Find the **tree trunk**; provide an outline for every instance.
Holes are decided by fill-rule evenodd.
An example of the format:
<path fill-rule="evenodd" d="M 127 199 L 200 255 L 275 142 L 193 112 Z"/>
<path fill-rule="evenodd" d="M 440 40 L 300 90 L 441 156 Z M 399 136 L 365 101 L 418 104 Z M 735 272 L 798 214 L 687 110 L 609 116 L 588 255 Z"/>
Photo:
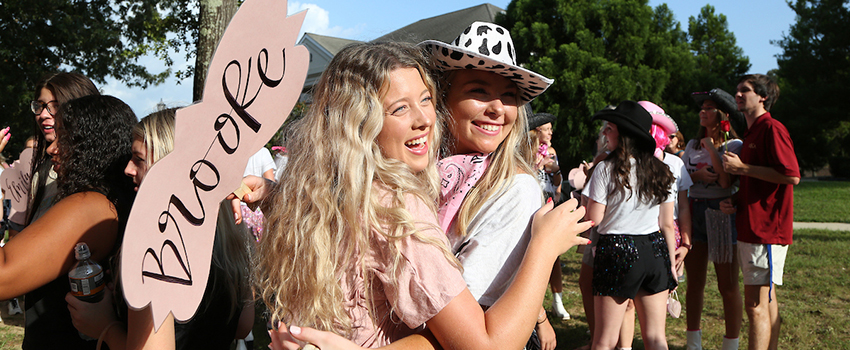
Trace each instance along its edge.
<path fill-rule="evenodd" d="M 229 22 L 238 8 L 237 0 L 199 0 L 199 9 L 200 7 L 196 63 L 194 73 L 193 96 L 193 101 L 197 101 L 201 99 L 208 68 L 213 54 Z"/>

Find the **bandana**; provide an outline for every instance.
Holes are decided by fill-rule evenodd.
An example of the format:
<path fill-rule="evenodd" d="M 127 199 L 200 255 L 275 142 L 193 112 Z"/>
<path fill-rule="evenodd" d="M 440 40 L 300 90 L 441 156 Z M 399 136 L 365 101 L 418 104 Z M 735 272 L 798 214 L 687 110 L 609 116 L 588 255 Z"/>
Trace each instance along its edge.
<path fill-rule="evenodd" d="M 438 168 L 441 178 L 440 201 L 437 218 L 443 231 L 447 233 L 449 228 L 454 220 L 456 214 L 466 195 L 475 185 L 486 170 L 490 162 L 489 156 L 482 153 L 472 153 L 470 154 L 460 154 L 444 158 L 437 163 Z"/>

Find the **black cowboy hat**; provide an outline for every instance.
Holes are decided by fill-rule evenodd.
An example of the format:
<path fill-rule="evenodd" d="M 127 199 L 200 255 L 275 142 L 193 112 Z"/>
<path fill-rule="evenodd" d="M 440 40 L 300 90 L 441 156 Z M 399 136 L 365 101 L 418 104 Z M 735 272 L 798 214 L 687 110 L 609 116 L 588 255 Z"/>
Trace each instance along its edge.
<path fill-rule="evenodd" d="M 528 129 L 531 130 L 535 129 L 545 124 L 554 122 L 557 117 L 551 114 L 547 113 L 536 113 L 528 117 Z"/>
<path fill-rule="evenodd" d="M 738 111 L 736 102 L 733 96 L 723 90 L 718 88 L 715 88 L 707 92 L 695 92 L 691 94 L 698 107 L 702 107 L 703 102 L 710 99 L 716 103 L 719 109 L 728 114 L 730 123 L 738 135 L 743 135 L 747 130 L 747 124 L 745 118 L 742 113 Z"/>
<path fill-rule="evenodd" d="M 627 100 L 621 102 L 615 109 L 605 109 L 598 112 L 593 115 L 592 120 L 603 120 L 611 122 L 617 125 L 619 133 L 628 135 L 634 139 L 640 149 L 650 152 L 654 151 L 656 143 L 650 132 L 652 121 L 652 115 L 636 102 Z"/>

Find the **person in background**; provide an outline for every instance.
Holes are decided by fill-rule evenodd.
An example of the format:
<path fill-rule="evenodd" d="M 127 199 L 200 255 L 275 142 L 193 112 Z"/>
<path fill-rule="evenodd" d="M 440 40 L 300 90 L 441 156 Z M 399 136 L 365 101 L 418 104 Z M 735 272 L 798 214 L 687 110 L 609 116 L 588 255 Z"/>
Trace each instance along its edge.
<path fill-rule="evenodd" d="M 652 116 L 635 101 L 623 101 L 613 110 L 601 110 L 592 119 L 608 121 L 604 132 L 610 152 L 607 158 L 597 165 L 590 180 L 588 215 L 593 222 L 598 222 L 599 241 L 594 254 L 593 284 L 595 324 L 592 349 L 613 349 L 618 343 L 629 300 L 633 300 L 638 310 L 644 344 L 647 349 L 666 349 L 665 325 L 667 296 L 677 285 L 674 263 L 675 259 L 674 197 L 673 193 L 674 177 L 667 166 L 653 155 L 656 145 L 651 133 Z"/>
<path fill-rule="evenodd" d="M 686 299 L 687 333 L 687 346 L 689 350 L 702 350 L 701 323 L 708 261 L 713 261 L 718 283 L 717 287 L 722 297 L 725 325 L 725 333 L 722 350 L 737 349 L 742 320 L 742 300 L 739 288 L 739 262 L 737 255 L 735 216 L 720 212 L 720 202 L 732 196 L 735 190 L 736 177 L 723 169 L 722 156 L 724 152 L 739 154 L 743 145 L 730 125 L 727 134 L 722 128 L 729 125 L 730 115 L 738 112 L 733 97 L 721 89 L 714 89 L 708 92 L 694 93 L 692 97 L 700 108 L 699 116 L 700 126 L 697 136 L 687 144 L 683 158 L 687 169 L 694 181 L 689 191 L 689 198 L 692 209 L 692 249 L 685 261 L 688 280 Z"/>
<path fill-rule="evenodd" d="M 533 150 L 536 150 L 534 162 L 537 170 L 537 178 L 543 190 L 545 199 L 552 198 L 555 203 L 559 203 L 561 199 L 561 190 L 562 176 L 555 149 L 551 147 L 553 128 L 552 122 L 557 118 L 553 115 L 546 113 L 536 113 L 529 117 L 529 136 L 534 144 Z M 562 296 L 563 284 L 562 279 L 561 262 L 559 257 L 553 266 L 549 281 L 553 299 L 552 310 L 556 317 L 566 320 L 570 319 L 570 315 L 564 308 Z"/>
<path fill-rule="evenodd" d="M 684 153 L 684 148 L 686 144 L 686 141 L 682 133 L 677 129 L 675 133 L 673 133 L 668 136 L 670 141 L 666 147 L 665 151 L 674 155 L 681 158 Z"/>
<path fill-rule="evenodd" d="M 792 141 L 786 127 L 771 117 L 769 111 L 779 96 L 779 88 L 775 81 L 765 74 L 745 75 L 738 83 L 735 98 L 737 107 L 745 116 L 748 128 L 745 134 L 740 157 L 731 151 L 723 154 L 724 171 L 740 176 L 740 189 L 736 197 L 724 201 L 722 209 L 729 211 L 737 202 L 736 227 L 738 231 L 738 250 L 744 282 L 744 304 L 750 325 L 749 332 L 749 349 L 777 349 L 781 320 L 774 285 L 782 285 L 785 259 L 793 235 L 793 186 L 800 182 L 800 172 Z"/>
<path fill-rule="evenodd" d="M 145 340 L 146 345 L 154 347 L 162 345 L 179 349 L 229 349 L 234 339 L 246 337 L 253 325 L 254 311 L 249 283 L 251 242 L 245 225 L 236 225 L 231 214 L 229 201 L 223 201 L 219 208 L 209 277 L 199 309 L 190 321 L 183 323 L 174 322 L 173 330 L 168 327 Z M 107 289 L 102 301 L 94 303 L 83 302 L 69 294 L 65 297 L 75 327 L 82 333 L 94 338 L 103 335 L 103 340 L 111 349 L 134 348 L 144 346 L 139 343 L 152 333 L 151 322 L 131 328 L 120 322 L 121 316 L 127 314 L 126 310 L 116 314 L 115 307 L 127 307 L 120 299 L 121 295 Z M 172 108 L 153 113 L 142 119 L 132 130 L 132 144 L 133 156 L 124 169 L 125 175 L 133 180 L 137 192 L 151 166 L 173 150 L 176 108 Z M 129 310 L 132 318 L 145 318 L 150 312 L 149 308 L 137 311 Z M 121 324 L 108 329 L 115 321 Z M 113 300 L 119 301 L 115 306 Z"/>
<path fill-rule="evenodd" d="M 96 341 L 82 339 L 72 323 L 64 296 L 70 291 L 68 273 L 75 264 L 74 247 L 78 242 L 86 242 L 91 252 L 92 260 L 106 267 L 110 258 L 117 254 L 134 194 L 132 182 L 121 171 L 131 155 L 130 132 L 137 119 L 130 107 L 115 97 L 92 95 L 64 102 L 56 114 L 51 116 L 49 132 L 54 140 L 46 151 L 51 157 L 50 163 L 57 173 L 55 203 L 0 250 L 4 263 L 0 268 L 0 300 L 25 294 L 26 322 L 22 349 L 94 349 Z"/>
<path fill-rule="evenodd" d="M 251 175 L 264 178 L 270 180 L 276 180 L 275 176 L 276 166 L 271 154 L 267 148 L 263 147 L 249 158 L 243 177 Z M 264 224 L 264 213 L 258 208 L 252 211 L 244 202 L 241 206 L 241 211 L 242 220 L 247 226 L 254 236 L 256 241 L 260 240 L 262 236 Z M 249 333 L 249 338 L 253 341 L 253 335 Z"/>

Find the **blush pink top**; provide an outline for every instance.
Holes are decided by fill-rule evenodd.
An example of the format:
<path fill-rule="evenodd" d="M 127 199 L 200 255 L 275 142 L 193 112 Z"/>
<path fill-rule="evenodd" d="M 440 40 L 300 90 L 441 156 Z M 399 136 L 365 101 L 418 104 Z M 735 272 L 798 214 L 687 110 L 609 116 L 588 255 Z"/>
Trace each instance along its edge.
<path fill-rule="evenodd" d="M 345 306 L 352 320 L 353 331 L 349 338 L 362 347 L 380 347 L 424 329 L 425 322 L 437 314 L 453 299 L 465 289 L 466 285 L 459 270 L 452 265 L 438 247 L 430 243 L 423 242 L 411 236 L 401 239 L 400 246 L 403 262 L 402 275 L 394 286 L 388 282 L 395 278 L 390 270 L 391 266 L 391 257 L 388 249 L 379 249 L 389 244 L 383 235 L 373 231 L 372 240 L 372 249 L 365 258 L 365 265 L 372 275 L 372 293 L 375 304 L 374 320 L 370 316 L 365 292 L 364 275 L 358 268 L 352 268 L 348 276 L 342 279 L 341 284 L 343 291 L 347 296 Z M 435 214 L 420 200 L 413 196 L 406 196 L 407 208 L 417 221 L 417 226 L 421 235 L 437 240 L 447 246 L 446 235 L 439 231 Z"/>

